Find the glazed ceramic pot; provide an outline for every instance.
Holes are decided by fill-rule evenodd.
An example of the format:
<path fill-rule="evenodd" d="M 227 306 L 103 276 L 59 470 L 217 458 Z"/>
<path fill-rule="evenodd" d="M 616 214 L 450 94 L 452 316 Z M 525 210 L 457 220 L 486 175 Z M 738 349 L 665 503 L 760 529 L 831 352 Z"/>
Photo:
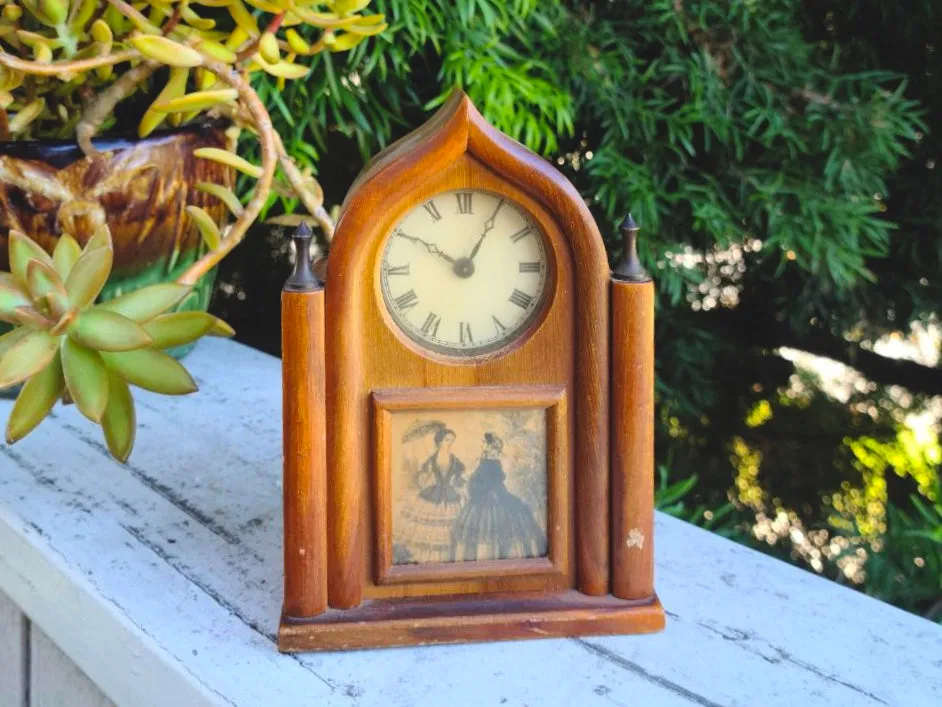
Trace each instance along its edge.
<path fill-rule="evenodd" d="M 83 245 L 103 222 L 109 225 L 116 252 L 112 275 L 101 296 L 105 300 L 147 285 L 173 280 L 206 251 L 198 230 L 184 211 L 187 205 L 201 206 L 221 225 L 227 210 L 220 200 L 194 188 L 202 180 L 231 187 L 235 178 L 231 168 L 192 155 L 198 147 L 227 147 L 224 125 L 198 124 L 151 135 L 144 139 L 115 137 L 98 139 L 94 143 L 99 153 L 87 159 L 73 141 L 34 141 L 0 142 L 0 270 L 8 270 L 7 235 L 10 228 L 24 232 L 51 253 L 62 233 L 69 233 Z M 207 309 L 216 271 L 209 273 L 176 309 Z"/>

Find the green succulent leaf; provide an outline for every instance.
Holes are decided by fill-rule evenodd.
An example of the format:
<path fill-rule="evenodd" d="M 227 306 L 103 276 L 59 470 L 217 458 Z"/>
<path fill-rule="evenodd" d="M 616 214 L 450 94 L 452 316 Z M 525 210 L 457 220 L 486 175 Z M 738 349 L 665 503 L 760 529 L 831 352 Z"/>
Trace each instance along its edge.
<path fill-rule="evenodd" d="M 95 307 L 82 313 L 69 330 L 69 335 L 84 346 L 93 350 L 117 352 L 134 350 L 151 345 L 152 341 L 151 336 L 136 322 L 115 312 Z"/>
<path fill-rule="evenodd" d="M 58 344 L 58 340 L 42 330 L 33 330 L 28 332 L 1 355 L 0 362 L 0 389 L 8 388 L 21 382 L 43 369 L 55 356 Z"/>
<path fill-rule="evenodd" d="M 39 425 L 52 409 L 64 391 L 65 385 L 59 354 L 57 352 L 52 361 L 44 368 L 29 379 L 20 392 L 9 418 L 6 430 L 6 442 L 12 444 L 23 438 Z"/>
<path fill-rule="evenodd" d="M 32 305 L 17 307 L 14 312 L 14 319 L 16 323 L 35 329 L 49 330 L 54 327 L 55 322 L 48 318 L 41 312 Z"/>
<path fill-rule="evenodd" d="M 65 337 L 62 342 L 61 353 L 62 365 L 67 389 L 80 412 L 94 422 L 99 423 L 104 413 L 108 401 L 109 385 L 109 374 L 99 353 L 83 346 L 69 337 Z"/>
<path fill-rule="evenodd" d="M 10 271 L 23 288 L 28 287 L 27 276 L 27 268 L 30 260 L 38 260 L 52 267 L 53 263 L 51 257 L 36 243 L 26 235 L 12 229 L 9 233 L 8 256 L 9 254 Z"/>
<path fill-rule="evenodd" d="M 101 225 L 87 242 L 83 251 L 85 253 L 101 248 L 105 248 L 113 251 L 113 243 L 110 231 L 107 225 Z"/>
<path fill-rule="evenodd" d="M 119 353 L 103 352 L 101 355 L 107 367 L 130 383 L 151 391 L 167 395 L 182 395 L 195 392 L 197 388 L 195 381 L 181 364 L 167 354 L 151 349 L 141 349 L 139 350 Z"/>
<path fill-rule="evenodd" d="M 263 174 L 262 168 L 249 162 L 243 158 L 227 150 L 221 148 L 205 147 L 194 150 L 193 154 L 198 158 L 211 160 L 236 169 L 239 171 L 257 179 Z"/>
<path fill-rule="evenodd" d="M 214 325 L 208 335 L 216 337 L 228 338 L 235 335 L 235 330 L 227 323 L 224 320 L 214 317 Z"/>
<path fill-rule="evenodd" d="M 196 184 L 196 189 L 200 191 L 214 196 L 224 203 L 233 215 L 237 217 L 244 213 L 244 208 L 239 200 L 238 196 L 230 189 L 224 186 L 210 182 L 200 182 Z"/>
<path fill-rule="evenodd" d="M 187 82 L 190 72 L 190 68 L 171 68 L 169 72 L 169 78 L 164 88 L 144 114 L 138 126 L 139 137 L 145 137 L 150 134 L 166 120 L 167 114 L 155 110 L 155 106 L 164 101 L 178 97 L 185 93 Z"/>
<path fill-rule="evenodd" d="M 113 260 L 113 254 L 111 248 L 97 247 L 91 250 L 87 248 L 74 266 L 67 279 L 65 286 L 70 303 L 79 310 L 84 309 L 94 302 L 107 280 L 110 273 Z"/>
<path fill-rule="evenodd" d="M 203 64 L 204 58 L 199 52 L 190 47 L 162 36 L 156 36 L 151 34 L 135 35 L 128 39 L 131 45 L 147 58 L 165 65 L 175 67 L 197 67 Z"/>
<path fill-rule="evenodd" d="M 218 248 L 222 239 L 222 235 L 218 226 L 211 216 L 203 209 L 197 206 L 186 206 L 186 211 L 197 226 L 208 249 L 213 250 Z"/>
<path fill-rule="evenodd" d="M 333 7 L 334 11 L 341 16 L 358 12 L 362 10 L 369 4 L 370 0 L 335 0 Z"/>
<path fill-rule="evenodd" d="M 101 423 L 108 448 L 112 455 L 122 462 L 126 462 L 130 455 L 134 444 L 136 431 L 136 416 L 134 402 L 129 386 L 120 376 L 112 373 L 109 378 L 109 399 Z"/>
<path fill-rule="evenodd" d="M 23 306 L 28 306 L 32 303 L 29 298 L 12 274 L 8 273 L 0 273 L 0 321 L 12 323 L 16 321 L 14 314 L 16 308 Z"/>
<path fill-rule="evenodd" d="M 81 247 L 78 243 L 72 236 L 65 234 L 60 237 L 53 252 L 53 261 L 55 269 L 61 279 L 65 281 L 68 277 L 73 267 L 80 257 L 82 253 Z"/>
<path fill-rule="evenodd" d="M 222 103 L 232 102 L 238 99 L 239 95 L 237 90 L 229 88 L 215 89 L 195 92 L 185 95 L 154 103 L 153 107 L 155 111 L 166 113 L 197 111 L 203 111 Z"/>
<path fill-rule="evenodd" d="M 32 260 L 27 267 L 27 281 L 30 294 L 34 302 L 40 302 L 44 299 L 48 301 L 53 310 L 60 316 L 68 309 L 68 298 L 62 280 L 54 268 L 38 260 Z"/>
<path fill-rule="evenodd" d="M 145 322 L 175 306 L 187 296 L 192 290 L 190 286 L 173 283 L 151 285 L 128 293 L 98 305 L 95 309 L 102 309 L 114 312 L 122 315 L 137 322 Z"/>
<path fill-rule="evenodd" d="M 153 340 L 153 349 L 166 349 L 189 344 L 207 334 L 214 328 L 216 318 L 208 313 L 194 311 L 188 311 L 160 315 L 144 325 L 145 330 Z"/>
<path fill-rule="evenodd" d="M 18 327 L 0 336 L 0 361 L 2 361 L 4 354 L 11 348 L 25 337 L 31 331 L 27 328 L 23 327 Z"/>
<path fill-rule="evenodd" d="M 69 10 L 69 4 L 63 0 L 37 0 L 37 4 L 42 16 L 49 19 L 54 26 L 63 24 L 67 18 Z"/>

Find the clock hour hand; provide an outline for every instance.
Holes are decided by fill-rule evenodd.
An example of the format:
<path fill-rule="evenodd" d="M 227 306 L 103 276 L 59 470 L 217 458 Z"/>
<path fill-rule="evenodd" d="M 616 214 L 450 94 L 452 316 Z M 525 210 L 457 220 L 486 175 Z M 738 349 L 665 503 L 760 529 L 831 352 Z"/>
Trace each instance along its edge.
<path fill-rule="evenodd" d="M 468 258 L 469 260 L 473 260 L 480 248 L 487 234 L 494 227 L 497 215 L 504 203 L 504 199 L 501 199 L 491 216 L 487 220 L 484 226 L 484 230 L 479 239 L 473 248 Z"/>
<path fill-rule="evenodd" d="M 394 235 L 419 244 L 424 245 L 429 252 L 442 258 L 448 262 L 453 264 L 457 261 L 445 253 L 435 245 L 413 236 L 408 235 L 401 231 L 397 231 Z"/>

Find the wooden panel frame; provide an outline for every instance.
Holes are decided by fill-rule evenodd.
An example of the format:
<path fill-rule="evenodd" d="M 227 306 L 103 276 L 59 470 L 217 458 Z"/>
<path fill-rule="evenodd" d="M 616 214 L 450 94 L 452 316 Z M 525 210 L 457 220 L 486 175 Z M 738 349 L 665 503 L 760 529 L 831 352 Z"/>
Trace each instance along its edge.
<path fill-rule="evenodd" d="M 411 596 L 408 592 L 392 593 L 393 585 L 376 585 L 373 581 L 372 532 L 368 483 L 371 390 L 393 387 L 461 387 L 521 384 L 567 384 L 571 432 L 574 439 L 572 451 L 583 470 L 574 486 L 574 557 L 577 588 L 586 595 L 603 596 L 609 593 L 610 491 L 609 446 L 609 266 L 600 234 L 582 197 L 552 165 L 488 125 L 464 94 L 458 90 L 428 123 L 374 159 L 349 192 L 330 252 L 327 271 L 327 405 L 329 606 L 341 609 L 356 608 L 363 600 Z M 384 237 L 401 214 L 434 192 L 463 187 L 484 188 L 504 193 L 534 212 L 551 242 L 558 267 L 555 299 L 542 322 L 520 347 L 472 367 L 443 363 L 409 349 L 383 319 L 372 272 Z M 462 591 L 461 585 L 436 584 L 438 592 Z"/>
<path fill-rule="evenodd" d="M 568 413 L 565 386 L 523 386 L 485 388 L 395 389 L 374 391 L 372 395 L 374 420 L 373 509 L 377 523 L 374 529 L 374 577 L 377 585 L 408 584 L 419 585 L 438 582 L 462 582 L 468 585 L 466 592 L 481 593 L 480 580 L 490 577 L 499 578 L 502 592 L 530 588 L 514 581 L 513 577 L 543 577 L 548 588 L 571 587 L 571 512 L 573 501 L 568 480 L 572 465 L 567 432 Z M 497 410 L 514 408 L 537 408 L 545 410 L 547 437 L 547 557 L 397 566 L 393 564 L 392 535 L 392 469 L 390 428 L 393 414 L 400 411 L 459 410 Z"/>

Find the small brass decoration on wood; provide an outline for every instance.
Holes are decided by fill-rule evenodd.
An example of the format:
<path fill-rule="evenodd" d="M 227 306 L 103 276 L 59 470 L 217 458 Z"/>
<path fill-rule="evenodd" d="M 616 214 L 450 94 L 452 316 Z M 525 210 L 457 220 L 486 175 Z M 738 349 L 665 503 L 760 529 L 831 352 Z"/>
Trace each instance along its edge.
<path fill-rule="evenodd" d="M 425 125 L 377 155 L 358 177 L 347 196 L 330 251 L 323 285 L 309 270 L 308 232 L 297 234 L 298 266 L 283 291 L 285 594 L 278 648 L 286 652 L 543 637 L 653 632 L 664 627 L 664 613 L 653 588 L 653 283 L 636 258 L 637 224 L 625 221 L 625 261 L 612 273 L 598 228 L 579 193 L 554 167 L 489 125 L 459 90 Z"/>

